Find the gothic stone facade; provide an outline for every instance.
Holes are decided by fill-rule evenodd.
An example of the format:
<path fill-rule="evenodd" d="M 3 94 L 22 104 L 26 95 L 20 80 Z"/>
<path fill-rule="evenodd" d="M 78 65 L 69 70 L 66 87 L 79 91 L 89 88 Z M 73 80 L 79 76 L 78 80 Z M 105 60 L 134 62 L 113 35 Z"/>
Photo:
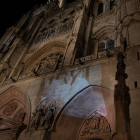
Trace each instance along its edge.
<path fill-rule="evenodd" d="M 45 4 L 34 7 L 22 17 L 18 23 L 8 29 L 0 40 L 0 140 L 91 140 L 107 140 L 114 139 L 125 140 L 120 136 L 116 136 L 117 132 L 122 133 L 126 140 L 140 140 L 140 121 L 139 117 L 140 111 L 140 55 L 140 0 L 58 0 L 51 0 Z M 120 107 L 123 102 L 124 108 Z M 121 57 L 120 52 L 125 58 Z M 126 132 L 130 134 L 125 136 Z M 128 79 L 126 73 L 128 74 Z"/>

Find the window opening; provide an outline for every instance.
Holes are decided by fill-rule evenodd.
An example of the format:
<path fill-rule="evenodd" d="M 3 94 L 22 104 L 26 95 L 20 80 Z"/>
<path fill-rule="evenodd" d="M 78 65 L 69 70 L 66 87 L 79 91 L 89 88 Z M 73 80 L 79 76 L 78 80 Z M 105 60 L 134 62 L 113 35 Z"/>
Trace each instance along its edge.
<path fill-rule="evenodd" d="M 99 14 L 103 13 L 103 3 L 99 3 L 98 9 L 98 13 L 96 14 L 101 15 Z"/>
<path fill-rule="evenodd" d="M 67 4 L 69 4 L 75 1 L 76 0 L 67 0 Z"/>
<path fill-rule="evenodd" d="M 139 87 L 137 85 L 137 81 L 135 81 L 135 88 Z"/>
<path fill-rule="evenodd" d="M 115 0 L 110 0 L 110 10 L 112 10 L 115 4 Z"/>
<path fill-rule="evenodd" d="M 138 51 L 137 54 L 137 59 L 140 60 L 139 53 Z"/>
<path fill-rule="evenodd" d="M 114 40 L 109 40 L 108 45 L 108 49 L 113 49 L 114 47 Z"/>
<path fill-rule="evenodd" d="M 105 43 L 101 42 L 103 43 L 100 43 L 99 48 L 99 52 L 106 50 L 105 49 Z"/>

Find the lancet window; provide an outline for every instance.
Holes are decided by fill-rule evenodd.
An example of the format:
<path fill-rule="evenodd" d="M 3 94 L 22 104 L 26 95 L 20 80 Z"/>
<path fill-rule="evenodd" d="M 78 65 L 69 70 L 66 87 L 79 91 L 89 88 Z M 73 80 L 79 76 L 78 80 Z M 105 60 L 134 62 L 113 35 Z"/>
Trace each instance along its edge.
<path fill-rule="evenodd" d="M 100 52 L 105 50 L 105 43 L 103 42 L 102 41 L 99 45 L 99 50 Z"/>
<path fill-rule="evenodd" d="M 114 40 L 109 40 L 107 46 L 108 44 L 107 48 L 108 46 L 108 49 L 113 49 L 114 47 Z"/>
<path fill-rule="evenodd" d="M 105 51 L 107 48 L 107 50 L 112 49 L 114 49 L 115 44 L 114 40 L 110 39 L 108 39 L 104 41 L 99 44 L 99 49 L 98 47 L 99 52 Z"/>
<path fill-rule="evenodd" d="M 103 3 L 99 3 L 98 7 L 98 11 L 97 13 L 99 16 L 102 12 L 103 14 Z"/>
<path fill-rule="evenodd" d="M 115 0 L 110 0 L 110 10 L 112 10 L 115 4 Z"/>

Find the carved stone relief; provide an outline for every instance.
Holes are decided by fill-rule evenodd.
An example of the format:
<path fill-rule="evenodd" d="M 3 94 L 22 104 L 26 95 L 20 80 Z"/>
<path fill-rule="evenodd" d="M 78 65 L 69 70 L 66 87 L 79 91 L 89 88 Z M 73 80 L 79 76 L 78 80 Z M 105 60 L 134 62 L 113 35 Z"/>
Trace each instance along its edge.
<path fill-rule="evenodd" d="M 115 54 L 117 54 L 121 52 L 121 47 L 115 47 L 114 49 L 106 50 L 102 52 L 98 52 L 98 58 L 109 57 Z"/>
<path fill-rule="evenodd" d="M 72 19 L 70 19 L 64 23 L 58 24 L 54 27 L 53 28 L 49 28 L 47 29 L 39 35 L 38 36 L 35 41 L 35 43 L 37 43 L 44 40 L 48 39 L 57 35 L 63 32 L 65 32 L 71 29 L 72 29 L 74 22 L 74 20 Z"/>
<path fill-rule="evenodd" d="M 38 75 L 38 74 L 42 74 L 53 71 L 61 67 L 62 66 L 63 54 L 62 56 L 59 52 L 58 54 L 51 54 L 51 55 L 46 57 L 42 59 L 34 66 L 33 71 L 34 73 Z"/>
<path fill-rule="evenodd" d="M 107 136 L 105 137 L 108 138 L 110 137 L 111 129 L 110 124 L 109 124 L 107 119 L 103 116 L 96 112 L 94 113 L 90 116 L 90 117 L 85 120 L 79 134 L 79 139 L 77 140 L 84 140 L 90 138 L 90 137 L 99 136 L 98 138 L 103 138 L 103 136 Z"/>
<path fill-rule="evenodd" d="M 91 55 L 77 59 L 75 59 L 74 65 L 76 65 L 82 63 L 83 63 L 94 60 L 94 55 Z"/>
<path fill-rule="evenodd" d="M 17 102 L 13 102 L 8 105 L 6 107 L 3 111 L 3 113 L 5 116 L 9 116 L 12 115 L 17 108 L 18 107 L 18 103 Z"/>
<path fill-rule="evenodd" d="M 24 108 L 22 103 L 17 101 L 18 100 L 14 101 L 13 101 L 7 104 L 5 105 L 7 106 L 3 105 L 0 109 L 0 130 L 3 130 L 1 131 L 0 132 L 0 140 L 16 140 L 19 136 L 22 131 L 26 129 L 26 121 L 25 116 L 26 118 L 25 108 Z M 13 90 L 12 92 L 12 97 L 13 95 Z M 10 97 L 9 95 L 8 98 Z M 22 99 L 24 99 L 23 97 Z M 17 94 L 16 95 L 17 97 Z"/>
<path fill-rule="evenodd" d="M 56 109 L 56 103 L 54 99 L 50 98 L 47 98 L 41 102 L 39 106 L 38 106 L 33 114 L 31 122 L 31 128 L 35 128 L 36 131 L 39 127 L 40 128 L 48 130 L 50 129 L 52 124 L 53 120 L 54 113 Z"/>

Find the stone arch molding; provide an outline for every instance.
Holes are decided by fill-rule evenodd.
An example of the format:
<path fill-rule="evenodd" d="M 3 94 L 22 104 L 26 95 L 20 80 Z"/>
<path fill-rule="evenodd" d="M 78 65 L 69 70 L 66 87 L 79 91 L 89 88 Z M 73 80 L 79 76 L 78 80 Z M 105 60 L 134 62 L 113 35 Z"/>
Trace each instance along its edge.
<path fill-rule="evenodd" d="M 26 94 L 17 88 L 16 87 L 12 87 L 10 88 L 4 92 L 0 94 L 0 130 L 3 130 L 1 131 L 0 132 L 0 140 L 8 140 L 17 139 L 21 133 L 22 131 L 26 129 L 29 121 L 30 113 L 30 106 L 29 99 Z M 21 131 L 18 130 L 20 129 Z"/>
<path fill-rule="evenodd" d="M 52 42 L 48 44 L 44 45 L 44 47 L 43 47 L 39 50 L 30 56 L 28 57 L 29 58 L 24 60 L 25 65 L 24 66 L 24 71 L 22 72 L 26 73 L 31 71 L 34 65 L 37 65 L 35 64 L 39 62 L 37 61 L 39 61 L 43 58 L 48 56 L 52 54 L 58 54 L 56 53 L 64 54 L 65 49 L 66 45 L 64 42 L 63 42 L 56 41 Z"/>
<path fill-rule="evenodd" d="M 69 140 L 73 139 L 78 140 L 87 140 L 97 138 L 108 140 L 110 140 L 111 136 L 115 131 L 115 115 L 114 100 L 113 91 L 110 90 L 102 87 L 96 86 L 89 86 L 80 91 L 73 97 L 70 100 L 63 108 L 57 116 L 54 123 L 53 128 L 56 132 L 57 130 L 57 136 L 53 135 L 53 139 L 58 139 L 58 134 L 59 136 L 63 135 L 63 138 Z M 95 124 L 94 118 L 98 118 L 99 121 Z M 84 129 L 86 129 L 86 125 L 88 121 L 91 122 L 87 126 L 87 130 Z M 82 134 L 84 131 L 86 135 L 82 136 Z"/>
<path fill-rule="evenodd" d="M 107 37 L 112 38 L 110 39 L 115 39 L 114 26 L 112 25 L 108 25 L 110 26 L 104 26 L 95 30 L 93 34 L 92 32 L 92 38 L 96 38 L 98 41 L 102 41 L 101 40 L 106 38 Z"/>
<path fill-rule="evenodd" d="M 110 124 L 109 124 L 107 119 L 103 116 L 102 116 L 100 112 L 96 111 L 87 118 L 82 125 L 80 130 L 79 133 L 77 140 L 90 140 L 94 138 L 98 138 L 106 140 L 110 140 L 111 134 L 111 129 Z"/>

